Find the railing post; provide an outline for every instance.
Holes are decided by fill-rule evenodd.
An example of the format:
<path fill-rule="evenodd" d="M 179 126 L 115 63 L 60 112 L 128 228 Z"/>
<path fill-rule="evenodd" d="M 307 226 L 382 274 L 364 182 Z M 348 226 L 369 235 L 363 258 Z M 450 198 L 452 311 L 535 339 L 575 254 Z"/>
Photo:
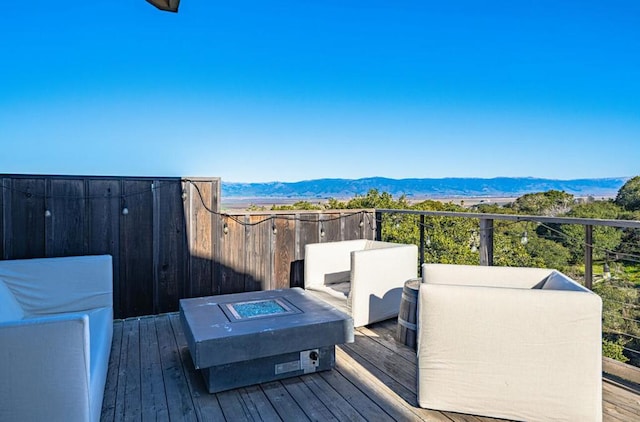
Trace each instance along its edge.
<path fill-rule="evenodd" d="M 480 265 L 489 266 L 493 266 L 493 219 L 488 219 L 480 218 L 480 246 L 479 250 L 480 256 Z"/>
<path fill-rule="evenodd" d="M 419 255 L 420 266 L 419 268 L 421 272 L 422 264 L 424 263 L 425 245 L 425 228 L 424 224 L 425 222 L 425 218 L 423 214 L 421 214 L 420 217 L 419 222 L 420 238 Z"/>
<path fill-rule="evenodd" d="M 375 240 L 380 241 L 382 240 L 382 214 L 381 212 L 376 210 L 375 213 L 375 221 L 376 235 Z"/>
<path fill-rule="evenodd" d="M 591 290 L 592 288 L 593 275 L 592 260 L 592 252 L 593 248 L 592 244 L 593 240 L 593 225 L 585 225 L 585 257 L 584 255 L 585 263 L 585 287 Z"/>

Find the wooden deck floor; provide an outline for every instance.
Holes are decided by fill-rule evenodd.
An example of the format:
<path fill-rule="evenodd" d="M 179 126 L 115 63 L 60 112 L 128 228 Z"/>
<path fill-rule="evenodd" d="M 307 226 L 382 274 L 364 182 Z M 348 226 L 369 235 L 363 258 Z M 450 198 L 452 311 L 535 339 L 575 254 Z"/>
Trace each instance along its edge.
<path fill-rule="evenodd" d="M 207 392 L 201 376 L 194 368 L 177 313 L 115 322 L 113 343 L 103 407 L 102 421 L 292 421 L 415 421 L 496 421 L 496 419 L 422 409 L 417 407 L 415 389 L 416 359 L 412 351 L 394 340 L 395 321 L 391 320 L 357 330 L 355 343 L 336 347 L 336 370 L 329 371 L 213 394 Z M 604 382 L 604 421 L 623 421 L 640 420 L 640 395 L 616 384 Z"/>

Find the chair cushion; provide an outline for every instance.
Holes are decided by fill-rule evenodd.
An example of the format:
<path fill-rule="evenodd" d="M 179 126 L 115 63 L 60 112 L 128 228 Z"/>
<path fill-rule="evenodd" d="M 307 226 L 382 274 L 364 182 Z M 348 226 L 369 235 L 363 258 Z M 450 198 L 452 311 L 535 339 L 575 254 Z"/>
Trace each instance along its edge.
<path fill-rule="evenodd" d="M 4 322 L 20 320 L 24 319 L 24 312 L 22 308 L 11 291 L 1 279 L 0 282 L 0 322 Z"/>

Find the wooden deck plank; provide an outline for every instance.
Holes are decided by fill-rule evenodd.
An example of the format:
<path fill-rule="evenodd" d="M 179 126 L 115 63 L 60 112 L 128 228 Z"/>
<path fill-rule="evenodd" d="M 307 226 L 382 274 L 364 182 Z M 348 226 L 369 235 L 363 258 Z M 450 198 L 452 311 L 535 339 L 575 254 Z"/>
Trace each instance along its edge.
<path fill-rule="evenodd" d="M 607 382 L 603 382 L 603 398 L 604 402 L 623 410 L 624 412 L 628 412 L 634 415 L 634 419 L 640 420 L 640 399 L 637 394 L 630 391 L 623 387 Z"/>
<path fill-rule="evenodd" d="M 167 403 L 169 415 L 171 421 L 193 421 L 197 420 L 193 401 L 182 366 L 176 341 L 167 315 L 161 315 L 156 317 L 156 324 L 162 367 L 162 371 L 167 399 Z"/>
<path fill-rule="evenodd" d="M 302 409 L 289 393 L 280 381 L 275 381 L 261 384 L 261 388 L 281 418 L 285 421 L 308 421 L 310 420 Z"/>
<path fill-rule="evenodd" d="M 381 399 L 376 401 L 380 405 L 385 407 L 385 411 L 396 420 L 418 420 L 431 421 L 429 420 L 450 422 L 450 420 L 439 413 L 418 408 L 416 402 L 412 405 L 408 403 L 406 399 L 408 390 L 387 376 L 377 371 L 373 372 L 370 371 L 371 367 L 363 358 L 355 359 L 353 352 L 349 354 L 342 348 L 337 349 L 337 357 L 345 369 L 348 368 L 353 378 L 353 382 L 361 383 L 362 388 L 369 397 L 376 396 Z"/>
<path fill-rule="evenodd" d="M 254 419 L 255 420 L 270 422 L 281 422 L 282 420 L 258 384 L 240 389 L 240 394 Z"/>
<path fill-rule="evenodd" d="M 326 404 L 330 412 L 340 421 L 357 422 L 365 422 L 366 420 L 355 408 L 328 383 L 318 374 L 310 374 L 304 377 L 301 377 L 304 383 L 313 391 L 320 401 Z"/>
<path fill-rule="evenodd" d="M 141 394 L 142 421 L 169 421 L 169 416 L 167 402 L 162 374 L 162 366 L 161 362 L 155 321 L 157 319 L 151 318 L 144 318 L 139 321 L 140 339 Z"/>
<path fill-rule="evenodd" d="M 173 331 L 179 354 L 186 377 L 187 384 L 195 407 L 197 419 L 201 421 L 224 421 L 225 417 L 215 394 L 209 394 L 202 375 L 195 369 L 187 344 L 183 329 L 180 321 L 179 314 L 168 314 Z"/>
<path fill-rule="evenodd" d="M 339 421 L 329 410 L 326 406 L 310 388 L 305 383 L 302 378 L 298 377 L 287 379 L 281 381 L 285 388 L 305 413 L 311 421 Z"/>
<path fill-rule="evenodd" d="M 355 421 L 418 420 L 448 422 L 489 422 L 497 419 L 447 412 L 439 412 L 418 407 L 415 393 L 416 359 L 414 351 L 395 341 L 395 319 L 357 329 L 355 343 L 339 346 L 336 350 L 336 369 L 209 395 L 200 372 L 195 370 L 177 313 L 114 322 L 114 332 L 101 420 L 105 422 L 132 420 L 211 421 Z M 631 388 L 604 381 L 603 386 L 603 415 L 605 421 L 619 421 L 640 420 L 640 394 Z"/>
<path fill-rule="evenodd" d="M 354 375 L 349 370 L 341 367 L 341 363 L 337 361 L 335 370 L 322 372 L 319 374 L 339 393 L 367 420 L 391 421 L 395 420 L 379 406 L 374 399 L 368 396 L 347 378 Z"/>
<path fill-rule="evenodd" d="M 125 385 L 124 392 L 124 397 L 125 401 L 124 408 L 124 421 L 137 421 L 141 420 L 141 404 L 140 353 L 139 330 L 139 321 L 135 319 L 125 321 L 124 330 L 124 336 L 126 340 L 126 354 L 127 358 L 124 381 Z"/>
<path fill-rule="evenodd" d="M 225 418 L 228 421 L 249 422 L 253 422 L 255 421 L 240 394 L 239 389 L 216 393 L 217 397 Z"/>

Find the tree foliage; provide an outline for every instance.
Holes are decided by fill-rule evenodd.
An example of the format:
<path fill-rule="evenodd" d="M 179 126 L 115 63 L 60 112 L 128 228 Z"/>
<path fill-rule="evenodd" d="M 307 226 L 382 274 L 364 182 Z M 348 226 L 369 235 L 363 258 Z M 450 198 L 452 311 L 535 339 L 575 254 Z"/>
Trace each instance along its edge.
<path fill-rule="evenodd" d="M 617 194 L 615 201 L 617 205 L 629 211 L 640 211 L 640 176 L 635 176 L 627 181 L 620 189 Z"/>
<path fill-rule="evenodd" d="M 603 226 L 595 226 L 593 229 L 593 235 L 592 242 L 594 259 L 599 260 L 605 259 L 610 255 L 609 251 L 614 251 L 620 244 L 623 232 L 619 228 Z M 603 219 L 616 219 L 619 215 L 621 211 L 620 207 L 611 201 L 595 201 L 576 205 L 565 215 L 569 217 Z M 584 255 L 586 240 L 586 236 L 584 226 L 572 224 L 562 225 L 561 230 L 565 237 L 563 244 L 571 251 L 573 263 L 581 260 Z"/>
<path fill-rule="evenodd" d="M 550 190 L 545 192 L 526 194 L 516 199 L 516 201 L 510 206 L 516 213 L 533 215 L 556 216 L 561 215 L 569 211 L 574 203 L 574 196 L 562 191 Z"/>

